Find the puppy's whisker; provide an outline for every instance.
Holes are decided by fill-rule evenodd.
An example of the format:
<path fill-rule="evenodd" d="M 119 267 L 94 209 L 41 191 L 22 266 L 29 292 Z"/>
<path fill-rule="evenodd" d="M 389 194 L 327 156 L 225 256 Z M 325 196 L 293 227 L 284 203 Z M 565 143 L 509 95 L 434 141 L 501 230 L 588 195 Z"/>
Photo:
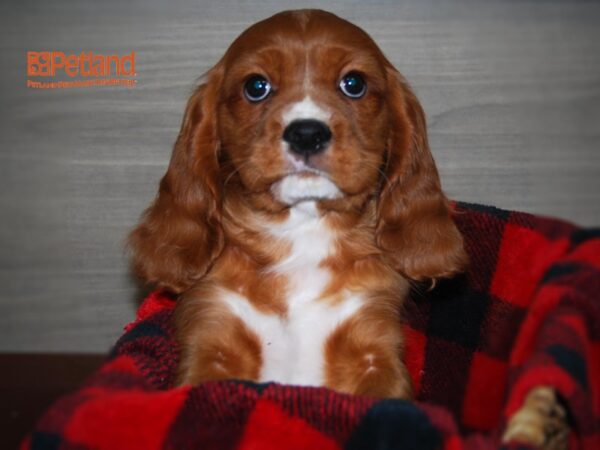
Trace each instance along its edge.
<path fill-rule="evenodd" d="M 372 169 L 376 170 L 381 176 L 384 183 L 382 183 L 381 189 L 383 189 L 383 186 L 387 184 L 388 185 L 392 184 L 391 180 L 389 178 L 386 174 L 382 169 L 381 167 L 371 163 L 366 163 L 365 166 Z M 392 200 L 395 208 L 401 209 L 403 207 L 402 206 L 397 198 L 392 197 Z"/>
<path fill-rule="evenodd" d="M 224 187 L 228 186 L 227 185 L 234 175 L 240 172 L 240 170 L 249 164 L 249 161 L 246 161 L 232 171 L 226 178 L 224 181 L 223 186 Z M 234 164 L 232 163 L 231 163 L 232 165 Z"/>
<path fill-rule="evenodd" d="M 411 289 L 411 293 L 412 293 L 414 297 L 418 297 L 419 300 L 425 300 L 427 296 L 427 291 L 424 287 L 423 284 L 414 280 L 406 278 L 409 284 Z"/>
<path fill-rule="evenodd" d="M 380 166 L 370 163 L 365 163 L 365 166 L 369 168 L 371 168 L 377 171 L 385 181 L 385 182 L 390 183 L 390 182 L 389 178 L 381 168 Z"/>

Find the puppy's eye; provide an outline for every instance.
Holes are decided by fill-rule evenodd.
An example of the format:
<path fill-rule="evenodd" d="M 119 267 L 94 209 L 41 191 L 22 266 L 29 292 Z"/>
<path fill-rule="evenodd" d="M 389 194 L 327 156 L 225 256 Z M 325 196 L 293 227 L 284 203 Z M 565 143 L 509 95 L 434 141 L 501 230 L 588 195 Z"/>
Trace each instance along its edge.
<path fill-rule="evenodd" d="M 350 72 L 343 77 L 340 82 L 339 86 L 343 94 L 351 98 L 356 99 L 361 98 L 366 92 L 367 87 L 366 83 L 361 75 L 355 72 Z"/>
<path fill-rule="evenodd" d="M 271 85 L 268 80 L 264 77 L 259 75 L 254 75 L 247 80 L 244 86 L 244 93 L 247 99 L 252 102 L 258 102 L 264 100 L 268 96 L 271 91 Z"/>

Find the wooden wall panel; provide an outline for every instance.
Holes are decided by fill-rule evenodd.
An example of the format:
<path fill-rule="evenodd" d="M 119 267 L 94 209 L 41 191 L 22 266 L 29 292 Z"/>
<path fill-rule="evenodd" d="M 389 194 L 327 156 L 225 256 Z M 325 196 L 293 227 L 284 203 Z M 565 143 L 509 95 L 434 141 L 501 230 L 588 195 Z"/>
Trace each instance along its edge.
<path fill-rule="evenodd" d="M 232 1 L 118 2 L 114 0 L 94 3 L 59 0 L 53 1 L 4 2 L 0 7 L 0 215 L 0 351 L 105 352 L 120 333 L 123 324 L 132 319 L 138 292 L 128 273 L 122 245 L 125 234 L 151 199 L 167 163 L 186 100 L 197 77 L 216 62 L 231 41 L 249 24 L 282 9 L 300 6 L 296 1 Z M 526 1 L 374 1 L 303 2 L 331 10 L 366 28 L 414 87 L 428 115 L 431 144 L 447 191 L 453 198 L 562 217 L 586 225 L 600 224 L 600 4 L 594 2 Z M 136 50 L 139 83 L 135 88 L 105 87 L 45 91 L 25 88 L 27 50 L 92 51 L 121 54 Z"/>

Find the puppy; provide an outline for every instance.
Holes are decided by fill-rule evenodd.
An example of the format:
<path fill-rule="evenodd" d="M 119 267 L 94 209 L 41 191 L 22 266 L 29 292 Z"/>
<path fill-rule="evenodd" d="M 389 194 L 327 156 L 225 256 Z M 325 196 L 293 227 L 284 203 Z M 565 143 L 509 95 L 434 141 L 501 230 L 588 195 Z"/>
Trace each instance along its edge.
<path fill-rule="evenodd" d="M 439 177 L 428 145 L 423 110 L 405 81 L 364 30 L 330 13 L 316 10 L 285 11 L 250 27 L 238 37 L 190 97 L 169 166 L 161 182 L 157 197 L 129 238 L 134 268 L 143 279 L 178 295 L 175 321 L 181 356 L 176 384 L 196 384 L 205 380 L 242 379 L 328 387 L 343 392 L 381 397 L 411 397 L 411 383 L 402 359 L 402 336 L 398 318 L 411 281 L 434 283 L 437 278 L 450 277 L 464 268 L 466 260 L 462 239 L 451 218 L 449 202 L 441 191 Z"/>

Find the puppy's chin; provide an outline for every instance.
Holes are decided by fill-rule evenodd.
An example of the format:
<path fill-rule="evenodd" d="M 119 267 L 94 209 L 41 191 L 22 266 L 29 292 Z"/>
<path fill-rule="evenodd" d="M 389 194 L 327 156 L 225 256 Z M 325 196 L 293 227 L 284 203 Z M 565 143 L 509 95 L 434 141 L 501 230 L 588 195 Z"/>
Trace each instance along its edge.
<path fill-rule="evenodd" d="M 329 179 L 321 175 L 309 172 L 301 172 L 286 176 L 272 185 L 271 190 L 274 197 L 279 201 L 287 205 L 293 206 L 302 202 L 337 199 L 342 197 L 342 193 L 338 187 Z"/>

